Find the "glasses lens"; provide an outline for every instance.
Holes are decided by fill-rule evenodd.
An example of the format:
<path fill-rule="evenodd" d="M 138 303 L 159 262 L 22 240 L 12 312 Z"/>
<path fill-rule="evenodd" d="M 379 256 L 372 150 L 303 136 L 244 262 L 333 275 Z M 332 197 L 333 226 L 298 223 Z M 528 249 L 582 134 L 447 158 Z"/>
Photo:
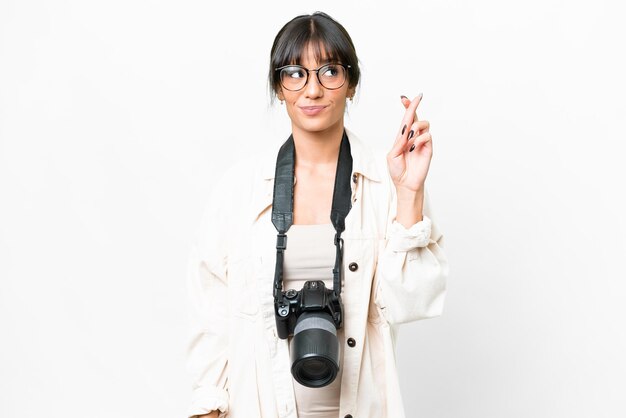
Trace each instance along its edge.
<path fill-rule="evenodd" d="M 306 84 L 307 76 L 306 70 L 301 67 L 295 66 L 290 66 L 282 69 L 280 73 L 280 77 L 281 83 L 284 88 L 288 90 L 300 90 Z"/>
<path fill-rule="evenodd" d="M 340 65 L 334 64 L 329 64 L 320 68 L 318 74 L 319 80 L 322 85 L 326 88 L 331 89 L 336 89 L 342 86 L 346 79 L 346 71 L 344 67 Z"/>

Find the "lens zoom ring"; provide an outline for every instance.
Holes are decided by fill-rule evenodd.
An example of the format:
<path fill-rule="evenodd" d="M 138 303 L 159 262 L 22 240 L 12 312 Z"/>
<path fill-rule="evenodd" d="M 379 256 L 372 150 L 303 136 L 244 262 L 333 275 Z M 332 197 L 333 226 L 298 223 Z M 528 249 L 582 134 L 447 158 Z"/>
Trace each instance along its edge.
<path fill-rule="evenodd" d="M 330 315 L 326 314 L 327 318 L 316 316 L 309 316 L 305 318 L 301 318 L 298 322 L 294 330 L 294 335 L 306 330 L 311 329 L 322 329 L 332 333 L 333 335 L 337 336 L 336 328 L 333 322 L 329 319 Z"/>

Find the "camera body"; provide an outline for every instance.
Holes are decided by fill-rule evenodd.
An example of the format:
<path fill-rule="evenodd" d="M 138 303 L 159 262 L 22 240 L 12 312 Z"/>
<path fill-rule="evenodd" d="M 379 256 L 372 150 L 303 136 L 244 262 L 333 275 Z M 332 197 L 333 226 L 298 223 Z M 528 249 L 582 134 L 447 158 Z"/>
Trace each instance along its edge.
<path fill-rule="evenodd" d="M 336 329 L 341 328 L 343 317 L 343 308 L 341 298 L 333 289 L 327 289 L 324 282 L 320 280 L 314 280 L 312 281 L 306 281 L 301 290 L 290 289 L 286 291 L 282 291 L 282 294 L 278 301 L 275 301 L 275 314 L 278 336 L 282 339 L 286 339 L 293 335 L 300 316 L 305 313 L 326 313 L 330 315 Z"/>

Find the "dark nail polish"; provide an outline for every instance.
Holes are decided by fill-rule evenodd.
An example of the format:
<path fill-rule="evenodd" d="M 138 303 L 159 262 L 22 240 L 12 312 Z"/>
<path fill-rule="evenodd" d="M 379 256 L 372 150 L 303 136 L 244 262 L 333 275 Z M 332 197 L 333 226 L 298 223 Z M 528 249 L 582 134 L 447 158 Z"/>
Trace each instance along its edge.
<path fill-rule="evenodd" d="M 414 132 L 415 131 L 411 130 L 408 135 L 407 141 L 408 140 L 409 140 L 413 137 L 414 133 Z"/>
<path fill-rule="evenodd" d="M 407 97 L 403 95 L 399 96 L 402 98 L 400 99 L 407 99 L 408 101 L 408 97 Z"/>
<path fill-rule="evenodd" d="M 409 150 L 409 152 L 412 152 L 415 148 L 415 144 L 413 144 Z"/>
<path fill-rule="evenodd" d="M 402 129 L 401 135 L 404 135 L 405 131 L 407 127 L 407 125 L 405 124 Z"/>

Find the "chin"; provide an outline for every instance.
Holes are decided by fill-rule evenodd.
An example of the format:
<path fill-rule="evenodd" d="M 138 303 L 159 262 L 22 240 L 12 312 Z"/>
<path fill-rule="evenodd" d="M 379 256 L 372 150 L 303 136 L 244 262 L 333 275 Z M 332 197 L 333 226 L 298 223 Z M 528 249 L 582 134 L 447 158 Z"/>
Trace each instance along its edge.
<path fill-rule="evenodd" d="M 299 125 L 300 129 L 310 132 L 319 132 L 324 131 L 333 127 L 337 125 L 340 121 L 316 120 L 303 120 Z"/>

